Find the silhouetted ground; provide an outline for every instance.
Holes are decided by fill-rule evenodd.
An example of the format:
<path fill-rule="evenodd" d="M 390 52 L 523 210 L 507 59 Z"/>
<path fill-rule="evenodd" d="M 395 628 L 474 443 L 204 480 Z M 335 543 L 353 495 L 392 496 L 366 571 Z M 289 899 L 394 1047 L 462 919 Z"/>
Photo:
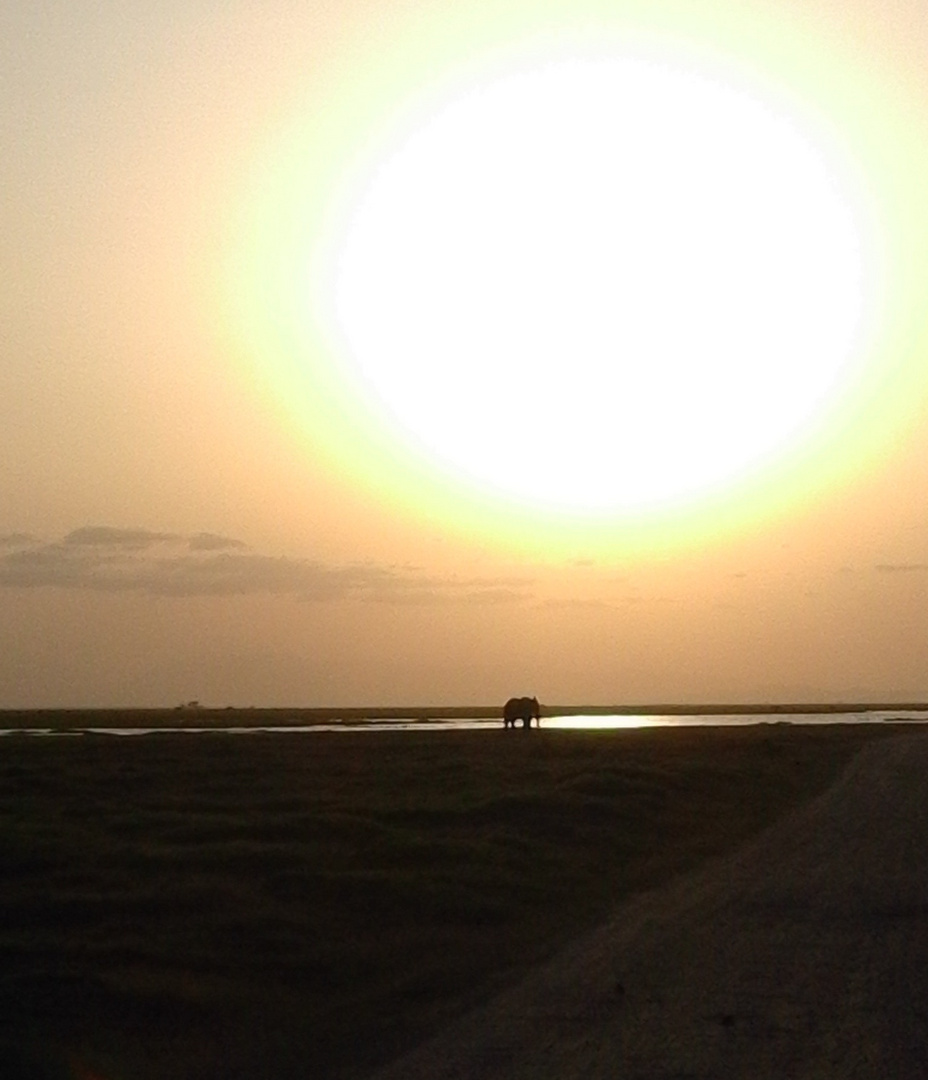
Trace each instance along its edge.
<path fill-rule="evenodd" d="M 371 733 L 42 738 L 19 736 L 0 740 L 0 1074 L 10 1079 L 207 1080 L 314 1077 L 350 1080 L 389 1060 L 514 981 L 636 892 L 656 886 L 733 846 L 830 782 L 861 745 L 892 733 L 888 724 L 869 727 L 671 729 L 587 733 L 539 732 Z"/>
<path fill-rule="evenodd" d="M 519 984 L 377 1076 L 379 1080 L 517 1080 L 614 1080 L 666 1080 L 672 1078 L 779 1080 L 923 1080 L 928 1042 L 928 829 L 928 736 L 919 735 L 868 746 L 830 790 L 733 854 L 622 906 L 608 923 L 571 946 Z"/>

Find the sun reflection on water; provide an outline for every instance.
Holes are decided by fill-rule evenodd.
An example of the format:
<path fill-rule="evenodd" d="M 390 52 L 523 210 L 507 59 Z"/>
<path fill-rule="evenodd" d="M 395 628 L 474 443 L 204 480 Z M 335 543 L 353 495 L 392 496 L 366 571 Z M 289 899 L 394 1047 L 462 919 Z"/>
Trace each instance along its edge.
<path fill-rule="evenodd" d="M 632 715 L 573 715 L 553 717 L 544 721 L 544 726 L 551 728 L 566 729 L 598 730 L 625 729 L 667 726 L 673 718 L 662 716 Z"/>

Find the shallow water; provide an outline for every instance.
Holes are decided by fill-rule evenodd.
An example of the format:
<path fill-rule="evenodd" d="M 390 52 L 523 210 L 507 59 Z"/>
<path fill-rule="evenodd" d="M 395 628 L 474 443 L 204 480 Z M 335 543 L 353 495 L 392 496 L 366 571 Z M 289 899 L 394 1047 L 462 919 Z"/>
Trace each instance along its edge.
<path fill-rule="evenodd" d="M 808 725 L 860 724 L 894 722 L 928 723 L 928 711 L 898 710 L 875 710 L 871 711 L 814 713 L 773 713 L 654 715 L 577 715 L 544 717 L 541 725 L 542 729 L 595 731 L 646 728 L 709 726 L 747 726 L 763 724 Z M 88 726 L 65 729 L 12 727 L 0 729 L 0 736 L 25 735 L 33 737 L 78 737 L 87 735 L 133 737 L 163 734 L 201 735 L 218 733 L 236 735 L 277 734 L 314 734 L 322 732 L 349 732 L 502 730 L 501 719 L 465 718 L 451 719 L 377 719 L 298 725 L 111 727 Z"/>

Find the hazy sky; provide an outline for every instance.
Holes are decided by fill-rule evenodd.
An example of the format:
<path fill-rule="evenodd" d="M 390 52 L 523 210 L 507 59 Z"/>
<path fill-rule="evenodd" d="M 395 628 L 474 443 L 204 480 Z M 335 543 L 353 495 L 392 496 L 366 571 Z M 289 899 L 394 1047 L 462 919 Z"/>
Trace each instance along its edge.
<path fill-rule="evenodd" d="M 922 0 L 789 0 L 766 3 L 520 0 L 243 0 L 8 2 L 0 20 L 0 707 L 167 705 L 194 698 L 211 705 L 481 704 L 528 692 L 549 703 L 928 699 L 928 32 Z"/>

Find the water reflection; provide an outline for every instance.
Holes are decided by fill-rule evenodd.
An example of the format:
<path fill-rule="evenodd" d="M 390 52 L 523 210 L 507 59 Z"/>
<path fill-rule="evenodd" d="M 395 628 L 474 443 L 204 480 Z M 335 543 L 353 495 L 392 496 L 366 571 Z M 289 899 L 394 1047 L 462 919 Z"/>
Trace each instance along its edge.
<path fill-rule="evenodd" d="M 125 737 L 165 734 L 205 735 L 209 734 L 248 735 L 271 734 L 317 734 L 323 732 L 354 732 L 503 730 L 501 718 L 464 718 L 448 719 L 366 719 L 298 725 L 182 725 L 151 727 L 109 727 L 97 726 L 62 728 L 0 728 L 0 736 L 25 735 L 36 737 L 108 736 Z M 928 723 L 928 710 L 875 710 L 862 712 L 772 713 L 708 714 L 581 714 L 543 717 L 540 730 L 601 731 L 646 728 L 702 726 L 744 726 L 765 724 L 814 725 L 858 723 L 907 722 Z"/>
<path fill-rule="evenodd" d="M 815 725 L 859 723 L 880 723 L 892 721 L 915 722 L 928 722 L 928 711 L 898 710 L 875 710 L 867 711 L 798 712 L 794 713 L 766 712 L 719 714 L 694 713 L 690 714 L 618 714 L 602 715 L 586 714 L 552 717 L 543 721 L 545 727 L 586 730 L 606 730 L 640 728 L 693 726 L 747 726 L 764 724 Z"/>
<path fill-rule="evenodd" d="M 560 729 L 599 730 L 639 728 L 669 726 L 670 717 L 643 715 L 575 715 L 569 716 L 553 717 L 544 721 L 544 727 Z"/>

